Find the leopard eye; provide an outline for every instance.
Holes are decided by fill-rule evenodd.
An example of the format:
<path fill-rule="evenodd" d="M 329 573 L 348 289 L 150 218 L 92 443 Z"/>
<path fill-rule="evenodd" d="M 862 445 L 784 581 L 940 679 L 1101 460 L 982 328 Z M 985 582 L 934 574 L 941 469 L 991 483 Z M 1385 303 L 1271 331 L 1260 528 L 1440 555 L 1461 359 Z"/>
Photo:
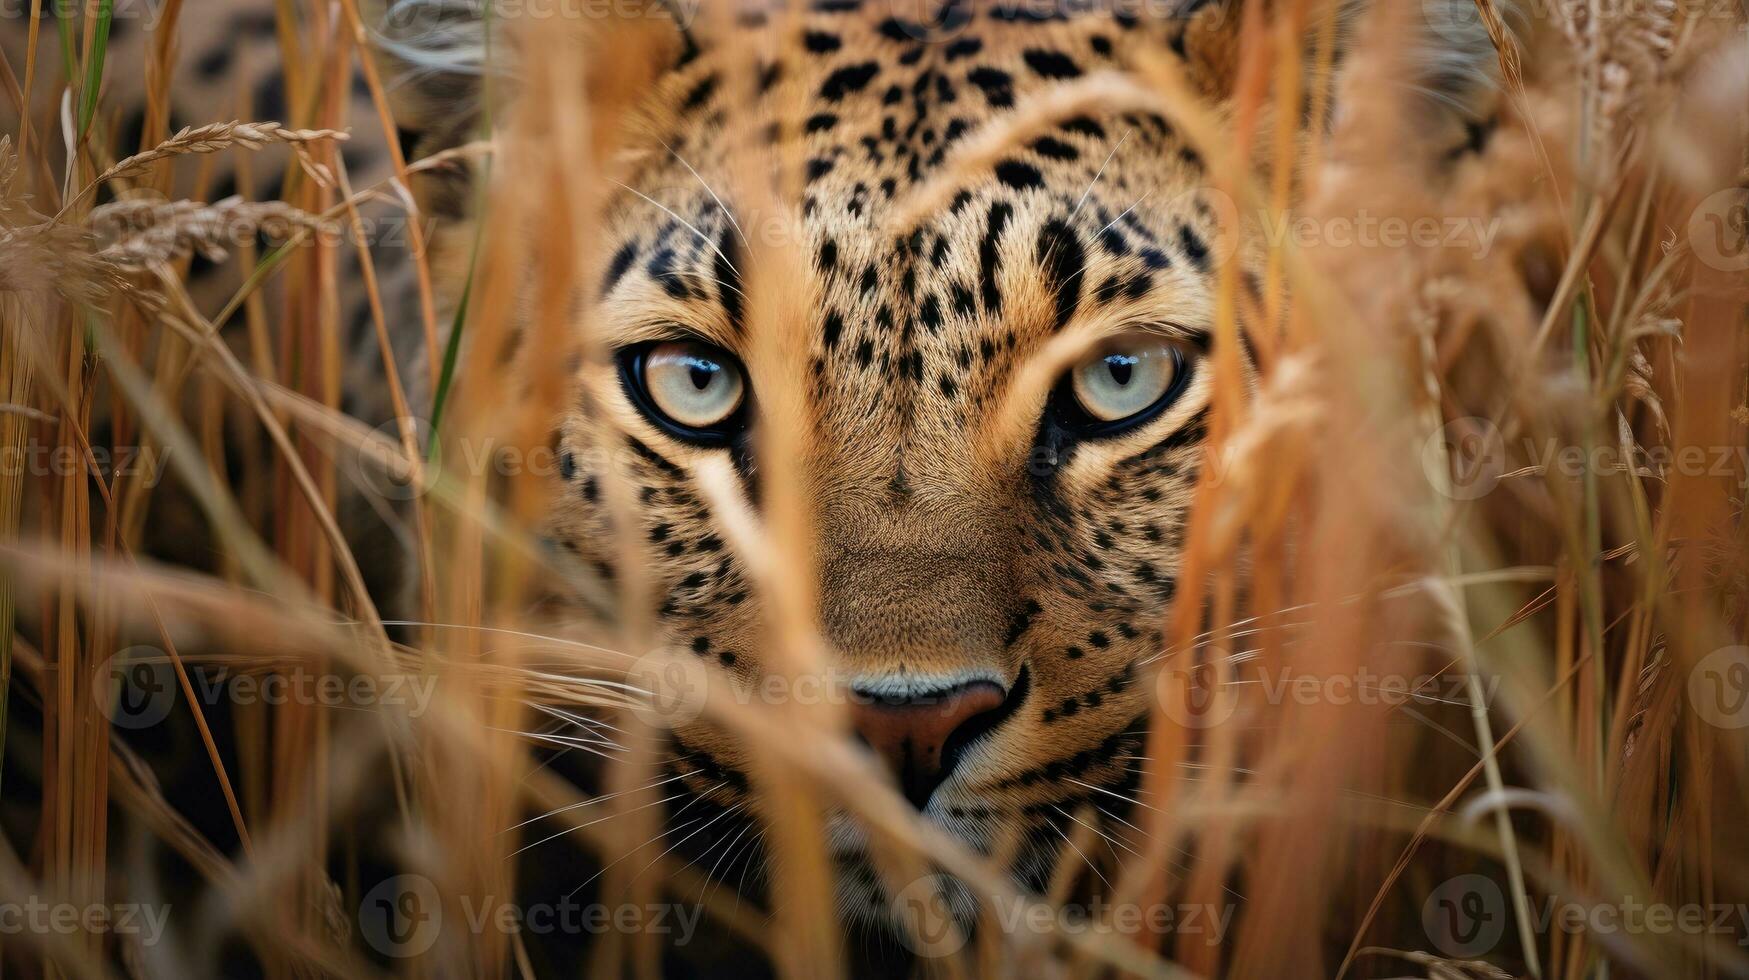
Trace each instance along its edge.
<path fill-rule="evenodd" d="M 685 438 L 708 442 L 720 441 L 740 415 L 746 396 L 746 381 L 739 361 L 726 350 L 699 341 L 663 342 L 632 351 L 622 367 L 633 400 L 654 420 Z"/>
<path fill-rule="evenodd" d="M 1148 412 L 1177 390 L 1184 360 L 1177 347 L 1159 338 L 1144 334 L 1120 337 L 1104 345 L 1071 370 L 1069 386 L 1078 408 L 1095 423 L 1117 423 Z"/>

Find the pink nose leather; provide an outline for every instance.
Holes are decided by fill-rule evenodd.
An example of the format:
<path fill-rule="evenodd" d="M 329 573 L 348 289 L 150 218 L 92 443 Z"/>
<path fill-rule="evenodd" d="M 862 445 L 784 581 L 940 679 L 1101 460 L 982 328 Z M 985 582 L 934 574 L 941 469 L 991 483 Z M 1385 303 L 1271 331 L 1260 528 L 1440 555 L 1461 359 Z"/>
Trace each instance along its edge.
<path fill-rule="evenodd" d="M 973 720 L 1000 708 L 1007 695 L 996 683 L 978 681 L 938 693 L 897 702 L 869 697 L 860 697 L 851 709 L 855 731 L 888 765 L 908 799 L 920 809 L 927 804 L 931 792 L 945 779 L 952 767 L 954 748 L 952 736 Z"/>

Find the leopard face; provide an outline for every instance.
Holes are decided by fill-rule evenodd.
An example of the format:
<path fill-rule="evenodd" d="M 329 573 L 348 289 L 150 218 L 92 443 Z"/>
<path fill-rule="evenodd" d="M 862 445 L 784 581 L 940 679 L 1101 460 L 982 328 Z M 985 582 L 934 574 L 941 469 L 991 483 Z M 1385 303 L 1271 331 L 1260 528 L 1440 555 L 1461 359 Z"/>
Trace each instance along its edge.
<path fill-rule="evenodd" d="M 1021 839 L 1014 870 L 1036 880 L 1049 866 L 1057 827 L 1088 806 L 1113 812 L 1134 795 L 1151 688 L 1148 665 L 1160 653 L 1208 417 L 1218 235 L 1204 161 L 1162 116 L 1084 101 L 1039 119 L 987 163 L 966 150 L 1036 99 L 1125 66 L 1131 50 L 1180 50 L 1188 22 L 1143 25 L 1109 13 L 1039 20 L 987 10 L 935 27 L 900 21 L 881 3 L 823 5 L 800 20 L 801 35 L 752 79 L 766 141 L 804 162 L 799 221 L 810 321 L 804 387 L 810 446 L 793 468 L 815 510 L 815 578 L 822 630 L 859 734 L 884 760 L 897 786 L 923 814 L 980 851 Z M 610 212 L 598 296 L 609 353 L 577 378 L 595 411 L 573 410 L 560 427 L 566 466 L 552 533 L 610 569 L 617 558 L 599 459 L 632 457 L 619 475 L 629 486 L 663 642 L 724 669 L 749 690 L 760 687 L 766 631 L 759 591 L 697 479 L 712 458 L 729 463 L 754 507 L 764 497 L 758 450 L 762 377 L 751 368 L 743 270 L 763 216 L 738 210 L 728 159 L 748 94 L 734 90 L 737 43 L 702 47 L 662 81 L 646 117 L 652 137 Z M 676 729 L 672 765 L 708 808 L 733 809 L 756 790 L 735 740 L 698 724 Z M 854 820 L 833 819 L 832 851 L 854 865 L 865 842 Z M 1024 436 L 987 450 L 1006 414 L 1025 418 Z M 852 907 L 875 901 L 867 878 L 846 876 Z M 1029 389 L 1024 372 L 1054 355 L 1062 362 Z M 622 430 L 628 453 L 602 452 Z M 914 216 L 919 196 L 940 200 Z"/>
<path fill-rule="evenodd" d="M 769 609 L 705 480 L 732 472 L 738 493 L 758 514 L 774 476 L 761 460 L 762 391 L 788 382 L 804 393 L 794 424 L 807 438 L 782 472 L 809 506 L 818 625 L 855 730 L 918 812 L 975 850 L 1001 857 L 1019 883 L 1042 889 L 1079 813 L 1122 819 L 1136 798 L 1165 621 L 1179 584 L 1191 499 L 1203 468 L 1213 386 L 1211 339 L 1223 270 L 1256 303 L 1255 253 L 1235 245 L 1211 168 L 1175 119 L 1109 95 L 1101 80 L 1137 78 L 1165 58 L 1207 102 L 1205 119 L 1223 120 L 1238 50 L 1232 9 L 1188 0 L 1174 17 L 1133 18 L 1122 5 L 942 4 L 928 24 L 903 19 L 890 4 L 844 0 L 785 16 L 740 13 L 732 32 L 685 43 L 636 116 L 627 178 L 609 198 L 591 316 L 605 351 L 578 369 L 574 404 L 557 426 L 562 464 L 549 533 L 618 582 L 635 553 L 661 643 L 726 674 L 741 692 L 769 691 Z M 699 826 L 682 840 L 706 868 L 720 839 L 743 833 L 759 805 L 758 782 L 744 746 L 708 722 L 675 725 L 667 761 Z M 794 377 L 761 375 L 744 273 L 774 226 L 805 259 L 791 288 L 810 312 L 804 350 L 789 351 Z M 862 826 L 841 813 L 828 824 L 843 908 L 851 918 L 880 918 L 885 901 Z M 795 161 L 798 192 L 779 222 L 749 206 L 732 164 L 754 142 L 763 161 Z M 1455 59 L 1455 48 L 1429 60 L 1449 77 Z M 629 510 L 633 549 L 615 527 Z"/>

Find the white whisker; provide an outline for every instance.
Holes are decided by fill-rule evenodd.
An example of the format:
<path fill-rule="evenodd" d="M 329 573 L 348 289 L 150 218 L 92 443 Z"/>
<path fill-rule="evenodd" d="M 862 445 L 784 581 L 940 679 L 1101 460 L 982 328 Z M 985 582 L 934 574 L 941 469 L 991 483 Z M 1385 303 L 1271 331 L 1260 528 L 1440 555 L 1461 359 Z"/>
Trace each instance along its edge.
<path fill-rule="evenodd" d="M 1134 131 L 1133 128 L 1126 131 L 1124 135 L 1112 149 L 1079 200 L 1070 217 L 1071 221 L 1078 214 L 1112 160 Z"/>
<path fill-rule="evenodd" d="M 606 816 L 597 818 L 586 823 L 569 827 L 545 838 L 531 843 L 512 852 L 512 856 L 520 854 L 533 848 L 549 842 L 577 830 L 592 826 L 621 815 L 621 813 L 614 813 Z M 663 799 L 640 805 L 625 813 L 634 812 L 665 803 L 680 798 L 688 794 L 683 792 Z"/>
<path fill-rule="evenodd" d="M 723 253 L 713 240 L 694 225 L 669 208 L 633 187 L 616 180 L 614 183 L 661 210 L 690 231 L 708 246 L 727 265 L 739 274 L 740 270 L 736 268 L 731 260 Z"/>
<path fill-rule="evenodd" d="M 733 213 L 726 205 L 718 194 L 688 161 L 663 140 L 662 145 L 684 166 L 706 191 L 717 205 L 750 254 L 754 254 L 751 245 L 744 232 L 738 223 Z"/>
<path fill-rule="evenodd" d="M 684 777 L 684 774 L 679 774 L 655 781 L 637 789 L 625 790 L 591 798 L 540 814 L 506 828 L 502 833 L 510 832 L 555 815 L 590 806 L 632 793 L 646 791 L 671 782 Z"/>

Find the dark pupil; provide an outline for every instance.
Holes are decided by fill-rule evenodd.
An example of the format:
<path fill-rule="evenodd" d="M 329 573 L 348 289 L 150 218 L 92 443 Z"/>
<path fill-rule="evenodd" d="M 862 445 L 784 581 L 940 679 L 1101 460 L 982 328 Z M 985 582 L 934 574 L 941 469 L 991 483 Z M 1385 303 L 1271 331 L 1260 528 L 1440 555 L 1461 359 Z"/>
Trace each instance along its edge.
<path fill-rule="evenodd" d="M 1139 359 L 1132 355 L 1114 354 L 1107 357 L 1105 362 L 1113 380 L 1120 386 L 1125 386 L 1130 382 L 1135 366 Z"/>
<path fill-rule="evenodd" d="M 693 358 L 688 360 L 688 367 L 691 380 L 697 390 L 702 391 L 708 388 L 717 373 L 721 370 L 720 366 L 710 361 L 699 358 Z"/>

